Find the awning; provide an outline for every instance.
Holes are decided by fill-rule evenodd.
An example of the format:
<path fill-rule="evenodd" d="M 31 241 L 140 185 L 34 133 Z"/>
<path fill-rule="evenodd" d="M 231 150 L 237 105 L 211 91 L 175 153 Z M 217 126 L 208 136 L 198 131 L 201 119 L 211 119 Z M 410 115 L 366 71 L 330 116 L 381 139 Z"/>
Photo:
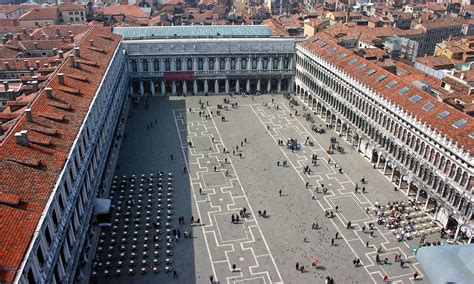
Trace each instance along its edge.
<path fill-rule="evenodd" d="M 165 81 L 169 81 L 188 80 L 193 80 L 194 78 L 194 72 L 192 71 L 178 71 L 174 72 L 164 72 L 164 77 Z"/>
<path fill-rule="evenodd" d="M 107 214 L 109 214 L 111 204 L 111 200 L 110 199 L 96 198 L 95 201 L 94 207 L 94 211 L 96 215 Z"/>

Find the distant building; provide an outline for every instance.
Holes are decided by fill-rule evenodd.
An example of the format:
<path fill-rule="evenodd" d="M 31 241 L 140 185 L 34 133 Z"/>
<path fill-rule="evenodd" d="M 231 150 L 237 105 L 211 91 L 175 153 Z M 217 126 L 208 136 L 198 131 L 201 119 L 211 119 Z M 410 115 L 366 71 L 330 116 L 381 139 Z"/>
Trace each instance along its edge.
<path fill-rule="evenodd" d="M 81 24 L 86 22 L 86 9 L 84 6 L 72 4 L 64 4 L 59 6 L 58 7 L 58 19 L 60 24 Z"/>
<path fill-rule="evenodd" d="M 46 8 L 35 8 L 31 10 L 23 15 L 18 19 L 20 26 L 25 27 L 40 27 L 48 25 L 53 25 L 59 23 L 58 15 L 58 11 L 57 7 L 50 7 Z"/>

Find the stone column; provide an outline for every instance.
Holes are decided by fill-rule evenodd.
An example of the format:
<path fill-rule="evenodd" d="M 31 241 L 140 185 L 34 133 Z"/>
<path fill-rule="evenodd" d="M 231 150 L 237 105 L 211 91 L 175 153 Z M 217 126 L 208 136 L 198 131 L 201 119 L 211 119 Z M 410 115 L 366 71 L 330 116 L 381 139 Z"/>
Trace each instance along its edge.
<path fill-rule="evenodd" d="M 166 85 L 164 80 L 162 80 L 161 83 L 161 94 L 164 95 L 166 94 Z"/>
<path fill-rule="evenodd" d="M 257 65 L 257 69 L 258 71 L 262 70 L 262 59 L 260 56 L 258 59 Z"/>
<path fill-rule="evenodd" d="M 268 68 L 266 69 L 272 70 L 273 68 L 273 59 L 274 58 L 270 57 L 268 63 Z"/>
<path fill-rule="evenodd" d="M 206 95 L 209 91 L 208 88 L 208 81 L 206 78 L 204 81 L 204 92 Z"/>
<path fill-rule="evenodd" d="M 197 59 L 198 58 L 194 57 L 192 59 L 192 67 L 193 71 L 197 71 L 198 69 Z"/>
<path fill-rule="evenodd" d="M 430 197 L 428 194 L 425 204 L 424 208 L 425 212 L 427 209 Z"/>
<path fill-rule="evenodd" d="M 278 81 L 277 92 L 280 93 L 281 91 L 281 79 L 278 79 Z"/>
<path fill-rule="evenodd" d="M 261 89 L 261 81 L 259 78 L 257 81 L 257 91 L 260 91 Z"/>
<path fill-rule="evenodd" d="M 419 195 L 421 191 L 422 190 L 418 189 L 417 192 L 415 199 L 415 201 L 418 201 Z"/>
<path fill-rule="evenodd" d="M 171 65 L 170 67 L 171 71 L 176 71 L 176 58 L 172 58 L 171 61 Z"/>
<path fill-rule="evenodd" d="M 214 80 L 214 91 L 217 95 L 219 92 L 219 82 L 216 78 L 216 80 Z"/>
<path fill-rule="evenodd" d="M 268 79 L 267 84 L 267 93 L 271 93 L 271 79 Z"/>
<path fill-rule="evenodd" d="M 184 79 L 183 84 L 183 94 L 187 94 L 187 83 Z"/>
<path fill-rule="evenodd" d="M 225 81 L 225 93 L 227 94 L 231 93 L 230 92 L 229 80 L 227 78 Z"/>
<path fill-rule="evenodd" d="M 162 72 L 166 71 L 165 70 L 165 61 L 162 57 L 160 60 L 159 58 L 160 70 Z"/>
<path fill-rule="evenodd" d="M 238 70 L 241 70 L 241 58 L 239 57 L 238 56 L 236 64 L 236 68 L 234 69 Z"/>
<path fill-rule="evenodd" d="M 236 80 L 236 85 L 235 89 L 238 94 L 240 91 L 240 86 L 239 79 Z"/>
<path fill-rule="evenodd" d="M 155 87 L 154 80 L 151 80 L 150 83 L 150 88 L 152 95 L 155 95 Z"/>
<path fill-rule="evenodd" d="M 176 81 L 173 81 L 172 84 L 172 95 L 176 95 L 176 90 L 177 92 L 176 87 Z"/>
<path fill-rule="evenodd" d="M 252 68 L 251 63 L 251 59 L 249 56 L 247 59 L 247 64 L 246 68 L 247 70 L 251 70 Z"/>
<path fill-rule="evenodd" d="M 228 71 L 231 69 L 230 66 L 231 68 L 230 63 L 230 58 L 226 57 L 225 60 L 225 70 Z"/>
<path fill-rule="evenodd" d="M 250 92 L 250 80 L 247 80 L 246 87 L 246 91 L 249 92 Z"/>
<path fill-rule="evenodd" d="M 140 95 L 143 96 L 144 94 L 144 85 L 143 80 L 140 80 Z"/>
<path fill-rule="evenodd" d="M 204 58 L 204 71 L 207 72 L 209 71 L 209 58 L 205 57 L 207 58 Z"/>
<path fill-rule="evenodd" d="M 283 57 L 280 57 L 279 60 L 278 64 L 278 68 L 279 70 L 283 70 Z"/>
<path fill-rule="evenodd" d="M 197 80 L 194 80 L 193 85 L 193 90 L 194 94 L 197 94 L 198 92 L 198 87 Z"/>
<path fill-rule="evenodd" d="M 130 94 L 133 95 L 133 85 L 131 81 L 129 86 L 130 92 Z"/>

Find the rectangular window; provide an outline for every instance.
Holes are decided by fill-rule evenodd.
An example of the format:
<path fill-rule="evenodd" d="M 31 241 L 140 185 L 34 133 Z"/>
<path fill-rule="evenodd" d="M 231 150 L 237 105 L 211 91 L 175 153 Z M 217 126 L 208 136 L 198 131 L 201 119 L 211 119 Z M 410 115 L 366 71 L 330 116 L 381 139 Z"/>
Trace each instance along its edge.
<path fill-rule="evenodd" d="M 413 103 L 416 103 L 420 101 L 422 98 L 422 97 L 418 95 L 415 95 L 411 97 L 410 98 L 409 100 Z"/>
<path fill-rule="evenodd" d="M 436 106 L 432 103 L 429 102 L 425 104 L 422 108 L 423 110 L 428 111 L 434 108 Z"/>
<path fill-rule="evenodd" d="M 451 114 L 447 111 L 443 111 L 437 114 L 438 118 L 443 119 L 449 116 Z"/>
<path fill-rule="evenodd" d="M 394 80 L 390 82 L 386 85 L 388 88 L 391 88 L 397 84 L 398 84 L 398 82 Z"/>
<path fill-rule="evenodd" d="M 37 256 L 38 261 L 40 265 L 40 267 L 43 267 L 44 265 L 44 260 L 45 262 L 41 247 L 40 245 L 37 250 L 36 256 Z"/>
<path fill-rule="evenodd" d="M 45 238 L 47 242 L 49 248 L 50 244 L 51 246 L 52 239 L 49 228 L 50 227 L 46 226 L 45 233 Z"/>
<path fill-rule="evenodd" d="M 354 58 L 349 61 L 348 62 L 349 65 L 351 65 L 355 64 L 358 60 L 355 58 Z"/>
<path fill-rule="evenodd" d="M 376 74 L 376 70 L 372 69 L 366 72 L 367 77 L 368 76 L 370 76 L 374 74 L 375 72 Z"/>
<path fill-rule="evenodd" d="M 409 87 L 404 87 L 397 92 L 401 95 L 402 95 L 406 94 L 409 90 Z"/>
<path fill-rule="evenodd" d="M 335 53 L 337 49 L 334 47 L 333 47 L 329 49 L 330 54 L 331 53 Z"/>
<path fill-rule="evenodd" d="M 59 225 L 57 217 L 56 212 L 54 209 L 51 214 L 52 219 L 53 223 L 57 229 L 58 223 Z"/>
<path fill-rule="evenodd" d="M 468 123 L 469 122 L 465 119 L 460 119 L 458 120 L 452 124 L 452 127 L 456 128 L 457 129 L 458 129 Z"/>
<path fill-rule="evenodd" d="M 367 65 L 363 63 L 361 64 L 356 68 L 359 70 L 360 70 L 366 67 Z"/>
<path fill-rule="evenodd" d="M 319 48 L 322 48 L 326 46 L 328 44 L 324 42 L 322 42 L 319 44 Z"/>
<path fill-rule="evenodd" d="M 380 75 L 376 78 L 376 81 L 381 81 L 385 79 L 386 78 L 388 77 L 384 74 Z"/>
<path fill-rule="evenodd" d="M 348 56 L 346 53 L 341 53 L 338 57 L 338 58 L 343 59 Z"/>

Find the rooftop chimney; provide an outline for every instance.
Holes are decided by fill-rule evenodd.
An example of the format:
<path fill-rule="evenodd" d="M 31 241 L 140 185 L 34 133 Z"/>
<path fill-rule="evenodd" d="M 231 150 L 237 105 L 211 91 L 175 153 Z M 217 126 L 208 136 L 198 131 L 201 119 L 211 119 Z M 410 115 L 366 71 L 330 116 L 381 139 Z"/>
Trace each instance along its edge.
<path fill-rule="evenodd" d="M 76 60 L 76 66 L 75 67 L 79 69 L 81 68 L 81 60 Z"/>
<path fill-rule="evenodd" d="M 30 40 L 34 39 L 33 38 L 33 34 L 31 32 L 29 35 Z"/>
<path fill-rule="evenodd" d="M 33 122 L 33 120 L 32 113 L 30 108 L 27 108 L 25 111 L 26 118 L 28 122 Z"/>
<path fill-rule="evenodd" d="M 35 61 L 36 70 L 37 69 L 41 68 L 40 67 L 40 61 L 39 60 Z"/>
<path fill-rule="evenodd" d="M 59 58 L 64 58 L 63 51 L 61 50 L 58 51 Z"/>
<path fill-rule="evenodd" d="M 71 67 L 75 67 L 75 59 L 74 55 L 71 55 L 69 56 L 70 62 Z"/>
<path fill-rule="evenodd" d="M 57 26 L 55 30 L 56 30 L 56 36 L 60 37 L 61 35 L 61 34 L 60 30 Z"/>
<path fill-rule="evenodd" d="M 14 135 L 16 139 L 17 144 L 24 146 L 29 146 L 29 140 L 27 134 L 28 131 L 27 130 L 23 130 L 19 132 L 16 132 Z"/>
<path fill-rule="evenodd" d="M 37 92 L 39 88 L 38 87 L 38 81 L 36 80 L 34 81 L 32 81 L 33 88 L 34 92 Z"/>
<path fill-rule="evenodd" d="M 49 26 L 50 25 L 49 22 L 46 22 L 46 26 Z"/>
<path fill-rule="evenodd" d="M 34 68 L 30 67 L 30 74 L 32 77 L 35 73 Z"/>
<path fill-rule="evenodd" d="M 80 49 L 81 48 L 77 47 L 75 49 L 74 47 L 74 52 L 75 56 L 80 57 Z"/>
<path fill-rule="evenodd" d="M 6 69 L 9 70 L 10 70 L 10 66 L 9 62 L 5 61 L 4 64 Z"/>
<path fill-rule="evenodd" d="M 70 35 L 70 42 L 74 42 L 74 36 L 72 35 Z"/>
<path fill-rule="evenodd" d="M 15 37 L 19 42 L 21 39 L 20 35 L 18 32 L 16 35 L 15 33 Z"/>
<path fill-rule="evenodd" d="M 33 44 L 35 49 L 38 50 L 38 43 L 35 41 Z"/>
<path fill-rule="evenodd" d="M 27 29 L 26 28 L 22 28 L 23 35 L 24 33 L 26 36 L 27 32 Z"/>
<path fill-rule="evenodd" d="M 90 42 L 90 46 L 94 46 L 94 40 L 92 39 L 88 42 Z"/>
<path fill-rule="evenodd" d="M 51 99 L 55 98 L 53 96 L 52 88 L 48 87 L 46 88 L 45 88 L 47 96 L 47 98 Z"/>
<path fill-rule="evenodd" d="M 3 85 L 5 90 L 3 91 L 7 92 L 9 90 L 9 86 L 8 81 L 3 81 Z"/>
<path fill-rule="evenodd" d="M 58 78 L 59 84 L 64 85 L 65 85 L 64 76 L 64 74 L 63 73 L 59 73 L 57 74 Z"/>
<path fill-rule="evenodd" d="M 52 50 L 54 55 L 57 55 L 58 51 L 58 49 L 57 48 L 53 48 Z"/>
<path fill-rule="evenodd" d="M 57 57 L 55 60 L 55 66 L 59 66 L 60 65 L 60 61 Z"/>
<path fill-rule="evenodd" d="M 24 59 L 23 61 L 23 65 L 26 70 L 29 70 L 29 63 L 27 59 Z"/>
<path fill-rule="evenodd" d="M 5 36 L 3 37 L 2 38 L 2 44 L 5 45 L 8 41 L 8 40 Z"/>

